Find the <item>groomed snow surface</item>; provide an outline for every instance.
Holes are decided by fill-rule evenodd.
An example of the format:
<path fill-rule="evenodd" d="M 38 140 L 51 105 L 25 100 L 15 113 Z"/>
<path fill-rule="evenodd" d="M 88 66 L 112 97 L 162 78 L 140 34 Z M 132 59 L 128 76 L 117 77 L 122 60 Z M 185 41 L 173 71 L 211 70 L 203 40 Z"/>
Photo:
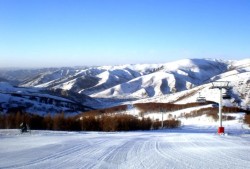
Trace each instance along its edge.
<path fill-rule="evenodd" d="M 70 132 L 48 131 L 33 131 L 31 133 L 20 134 L 18 130 L 0 130 L 0 168 L 28 168 L 33 169 L 38 168 L 42 169 L 49 168 L 57 169 L 72 168 L 122 168 L 126 169 L 155 168 L 159 168 L 200 169 L 208 168 L 219 169 L 245 169 L 250 167 L 250 130 L 244 129 L 242 123 L 235 121 L 225 122 L 225 135 L 220 135 L 216 134 L 217 124 L 211 125 L 185 125 L 178 129 L 147 131 L 125 132 L 113 132 L 109 133 L 103 132 Z"/>

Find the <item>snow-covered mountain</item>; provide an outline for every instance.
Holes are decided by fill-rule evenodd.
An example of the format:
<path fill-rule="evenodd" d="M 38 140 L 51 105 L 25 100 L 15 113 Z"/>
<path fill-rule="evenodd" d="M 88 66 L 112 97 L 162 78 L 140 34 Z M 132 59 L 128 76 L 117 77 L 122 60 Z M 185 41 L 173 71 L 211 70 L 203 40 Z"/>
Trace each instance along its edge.
<path fill-rule="evenodd" d="M 229 105 L 243 106 L 247 107 L 249 103 L 250 67 L 250 59 L 238 61 L 229 61 L 213 59 L 185 59 L 183 60 L 161 64 L 143 64 L 131 65 L 109 66 L 74 68 L 65 68 L 34 70 L 36 73 L 31 74 L 22 80 L 18 79 L 19 86 L 26 87 L 44 88 L 52 90 L 60 89 L 67 90 L 80 94 L 84 94 L 97 99 L 102 102 L 89 104 L 94 107 L 108 107 L 130 101 L 137 102 L 147 102 L 151 101 L 160 102 L 177 102 L 175 103 L 195 102 L 200 95 L 208 100 L 217 101 L 217 90 L 210 90 L 213 81 L 230 81 L 231 88 L 227 94 L 231 97 L 224 101 Z M 9 79 L 0 72 L 0 78 Z M 13 72 L 11 77 L 14 77 Z"/>
<path fill-rule="evenodd" d="M 94 99 L 92 99 L 87 96 L 71 93 L 73 92 L 58 90 L 48 90 L 36 88 L 25 88 L 15 87 L 5 82 L 0 82 L 0 113 L 2 112 L 6 113 L 10 112 L 26 112 L 35 114 L 44 115 L 48 113 L 52 113 L 51 114 L 64 112 L 66 113 L 75 114 L 83 111 L 92 110 L 92 108 L 86 105 L 88 101 L 94 102 Z M 85 105 L 82 103 L 86 103 Z"/>
<path fill-rule="evenodd" d="M 67 90 L 72 90 L 76 92 L 82 93 L 96 97 L 109 97 L 111 96 L 128 97 L 128 96 L 141 98 L 157 96 L 174 92 L 186 90 L 202 84 L 211 78 L 228 70 L 228 65 L 225 61 L 204 59 L 187 59 L 179 61 L 163 64 L 124 65 L 120 66 L 105 66 L 82 69 L 64 69 L 52 71 L 46 71 L 36 76 L 22 82 L 20 86 L 27 87 L 40 87 L 59 88 Z"/>
<path fill-rule="evenodd" d="M 223 90 L 223 104 L 229 106 L 238 106 L 245 109 L 250 109 L 250 59 L 239 61 L 230 61 L 227 67 L 227 70 L 223 72 L 208 79 L 205 83 L 188 90 L 184 90 L 180 92 L 161 96 L 157 97 L 147 98 L 143 100 L 140 100 L 140 102 L 164 102 L 179 103 L 183 104 L 185 103 L 196 102 L 199 97 L 203 97 L 207 100 L 212 101 L 219 102 L 219 93 L 218 89 L 210 89 L 213 85 L 212 82 L 219 81 L 229 81 L 229 88 L 227 91 Z"/>
<path fill-rule="evenodd" d="M 33 69 L 21 69 L 17 68 L 1 69 L 0 67 L 0 73 L 1 81 L 9 82 L 10 83 L 13 85 L 18 85 L 23 82 L 24 82 L 28 79 L 34 78 L 39 75 L 39 74 L 44 73 L 51 71 L 53 71 L 53 72 L 59 69 L 60 68 L 51 68 Z"/>

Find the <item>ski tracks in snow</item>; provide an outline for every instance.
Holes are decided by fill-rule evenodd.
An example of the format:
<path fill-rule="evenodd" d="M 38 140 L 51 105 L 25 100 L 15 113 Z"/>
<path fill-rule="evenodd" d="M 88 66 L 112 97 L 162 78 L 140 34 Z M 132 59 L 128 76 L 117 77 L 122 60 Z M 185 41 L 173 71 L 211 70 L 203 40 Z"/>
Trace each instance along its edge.
<path fill-rule="evenodd" d="M 87 134 L 79 134 L 59 135 L 53 136 L 53 131 L 51 135 L 46 135 L 48 142 L 53 138 L 59 139 L 52 144 L 42 144 L 42 146 L 29 149 L 13 151 L 15 147 L 9 152 L 4 150 L 4 154 L 0 152 L 0 168 L 54 168 L 82 168 L 86 169 L 109 168 L 129 169 L 148 168 L 175 168 L 188 169 L 203 168 L 244 169 L 250 166 L 250 135 L 241 136 L 237 135 L 231 135 L 219 136 L 213 133 L 205 132 L 206 133 L 196 132 L 183 133 L 181 129 L 179 132 L 129 132 L 103 133 L 91 132 Z M 29 137 L 9 136 L 1 141 L 13 142 L 24 139 L 32 139 L 32 136 Z M 18 156 L 23 153 L 22 159 Z M 45 136 L 41 135 L 41 140 Z M 1 150 L 3 148 L 0 143 Z M 33 154 L 36 150 L 36 155 Z"/>

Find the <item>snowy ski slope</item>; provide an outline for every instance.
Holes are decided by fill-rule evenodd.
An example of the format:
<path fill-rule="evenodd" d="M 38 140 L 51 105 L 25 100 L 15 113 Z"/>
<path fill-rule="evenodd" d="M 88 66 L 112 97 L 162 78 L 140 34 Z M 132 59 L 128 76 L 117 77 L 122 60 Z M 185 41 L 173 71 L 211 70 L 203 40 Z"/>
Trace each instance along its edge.
<path fill-rule="evenodd" d="M 115 132 L 111 133 L 99 132 L 73 132 L 39 131 L 32 131 L 31 134 L 25 134 L 21 135 L 18 130 L 0 130 L 0 168 L 14 168 L 18 169 L 23 168 L 27 169 L 42 168 L 40 169 L 49 168 L 57 169 L 66 168 L 122 168 L 126 169 L 155 168 L 197 169 L 215 168 L 228 169 L 244 169 L 249 168 L 250 164 L 250 130 L 243 129 L 243 125 L 237 121 L 225 124 L 227 134 L 221 136 L 216 134 L 217 125 L 185 125 L 178 129 L 150 131 L 124 132 Z"/>

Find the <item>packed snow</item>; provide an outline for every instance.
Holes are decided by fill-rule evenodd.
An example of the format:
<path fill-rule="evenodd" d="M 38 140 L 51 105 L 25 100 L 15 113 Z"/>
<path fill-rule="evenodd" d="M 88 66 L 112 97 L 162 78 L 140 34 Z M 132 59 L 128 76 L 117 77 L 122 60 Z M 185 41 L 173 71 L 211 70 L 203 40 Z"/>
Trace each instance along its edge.
<path fill-rule="evenodd" d="M 68 168 L 122 168 L 126 169 L 153 168 L 166 168 L 195 169 L 200 168 L 204 169 L 208 168 L 235 169 L 247 169 L 250 165 L 250 133 L 249 129 L 245 129 L 243 124 L 238 119 L 224 123 L 226 134 L 220 135 L 216 134 L 217 124 L 213 123 L 201 124 L 186 124 L 177 129 L 146 131 L 124 132 L 81 132 L 47 131 L 30 131 L 32 133 L 20 134 L 18 130 L 0 130 L 0 168 L 14 168 L 18 169 L 23 168 L 27 169 L 42 168 L 51 168 L 55 169 Z"/>

